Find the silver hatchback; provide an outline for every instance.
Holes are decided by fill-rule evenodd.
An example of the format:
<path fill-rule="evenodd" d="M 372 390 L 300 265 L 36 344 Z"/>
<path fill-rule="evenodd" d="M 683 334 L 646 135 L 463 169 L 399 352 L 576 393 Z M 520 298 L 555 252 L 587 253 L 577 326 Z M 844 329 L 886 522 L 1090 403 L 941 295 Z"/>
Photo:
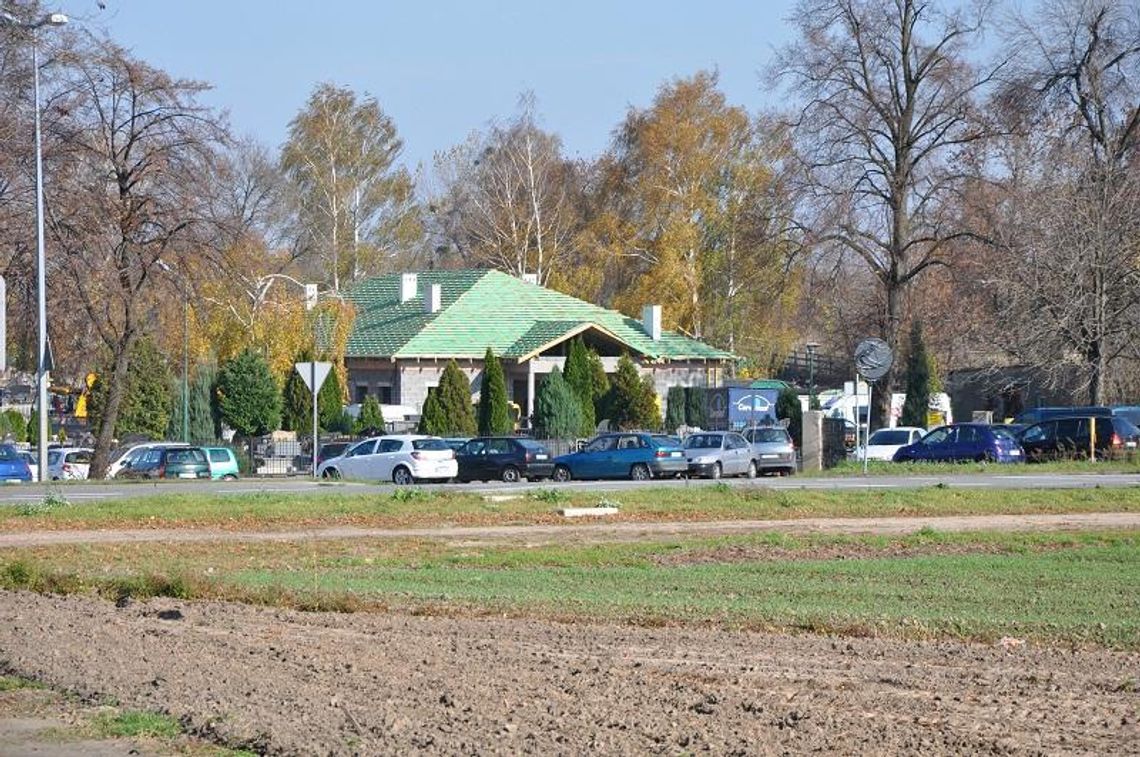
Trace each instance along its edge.
<path fill-rule="evenodd" d="M 796 470 L 795 448 L 789 433 L 785 428 L 773 426 L 748 429 L 742 433 L 750 443 L 753 456 L 760 471 L 773 471 L 783 475 L 793 474 Z"/>
<path fill-rule="evenodd" d="M 718 478 L 722 476 L 745 475 L 751 478 L 757 476 L 758 468 L 753 456 L 751 445 L 742 435 L 732 432 L 700 432 L 688 436 L 684 441 L 683 445 L 690 475 Z"/>

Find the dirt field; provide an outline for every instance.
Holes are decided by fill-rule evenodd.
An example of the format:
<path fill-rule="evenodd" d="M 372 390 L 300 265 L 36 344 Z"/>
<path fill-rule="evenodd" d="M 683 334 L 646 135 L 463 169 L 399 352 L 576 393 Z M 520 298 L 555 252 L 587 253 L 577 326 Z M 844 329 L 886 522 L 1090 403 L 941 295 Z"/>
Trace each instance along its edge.
<path fill-rule="evenodd" d="M 160 600 L 123 606 L 89 598 L 0 593 L 0 661 L 9 672 L 94 698 L 113 698 L 123 707 L 160 710 L 181 719 L 189 729 L 232 746 L 273 754 L 503 753 L 794 753 L 1140 754 L 1140 654 L 1037 648 L 1012 640 L 993 646 L 738 633 L 709 629 L 653 629 L 511 620 L 299 613 L 237 605 Z"/>

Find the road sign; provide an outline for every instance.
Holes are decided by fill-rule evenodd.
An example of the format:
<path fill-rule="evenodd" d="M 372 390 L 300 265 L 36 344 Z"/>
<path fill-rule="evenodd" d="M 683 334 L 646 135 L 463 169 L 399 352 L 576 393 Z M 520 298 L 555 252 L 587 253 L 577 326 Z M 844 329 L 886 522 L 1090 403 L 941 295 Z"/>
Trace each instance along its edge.
<path fill-rule="evenodd" d="M 305 296 L 305 310 L 312 310 L 318 303 L 318 284 L 304 284 Z"/>
<path fill-rule="evenodd" d="M 893 354 L 889 346 L 882 339 L 874 338 L 868 338 L 859 343 L 854 352 L 854 360 L 858 374 L 871 381 L 876 381 L 884 376 L 889 370 L 893 362 Z"/>
<path fill-rule="evenodd" d="M 327 362 L 319 362 L 313 363 L 306 362 L 302 363 L 295 363 L 295 368 L 311 392 L 315 394 L 319 393 L 320 389 L 331 370 L 332 364 Z"/>

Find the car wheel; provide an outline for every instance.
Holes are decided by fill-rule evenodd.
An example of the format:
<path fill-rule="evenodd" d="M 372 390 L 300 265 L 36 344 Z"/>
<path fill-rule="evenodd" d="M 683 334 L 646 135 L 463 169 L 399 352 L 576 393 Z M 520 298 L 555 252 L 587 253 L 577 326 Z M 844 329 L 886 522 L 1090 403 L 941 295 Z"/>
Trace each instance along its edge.
<path fill-rule="evenodd" d="M 650 479 L 651 475 L 647 465 L 638 463 L 631 467 L 630 474 L 630 478 L 633 480 L 637 480 L 641 481 Z"/>
<path fill-rule="evenodd" d="M 321 477 L 322 479 L 326 479 L 333 480 L 338 479 L 341 477 L 338 469 L 334 468 L 327 468 L 322 472 Z"/>
<path fill-rule="evenodd" d="M 415 481 L 410 471 L 405 466 L 398 466 L 393 472 L 393 482 L 398 485 L 409 485 L 414 483 Z"/>
<path fill-rule="evenodd" d="M 556 482 L 567 482 L 571 480 L 571 470 L 565 466 L 560 465 L 555 467 L 552 477 L 552 480 Z"/>
<path fill-rule="evenodd" d="M 722 466 L 718 461 L 714 466 L 710 473 L 710 478 L 715 480 L 716 479 L 720 479 L 722 475 Z"/>
<path fill-rule="evenodd" d="M 515 483 L 519 482 L 521 478 L 519 470 L 515 466 L 508 465 L 501 471 L 501 480 L 508 483 Z"/>
<path fill-rule="evenodd" d="M 755 461 L 750 461 L 746 474 L 749 479 L 753 479 L 757 477 L 758 473 L 757 465 Z"/>
<path fill-rule="evenodd" d="M 238 477 L 233 474 L 226 474 L 222 476 L 221 480 L 226 481 L 236 481 Z"/>
<path fill-rule="evenodd" d="M 994 461 L 992 455 L 987 452 L 978 454 L 975 458 L 976 463 L 986 464 L 990 463 Z"/>

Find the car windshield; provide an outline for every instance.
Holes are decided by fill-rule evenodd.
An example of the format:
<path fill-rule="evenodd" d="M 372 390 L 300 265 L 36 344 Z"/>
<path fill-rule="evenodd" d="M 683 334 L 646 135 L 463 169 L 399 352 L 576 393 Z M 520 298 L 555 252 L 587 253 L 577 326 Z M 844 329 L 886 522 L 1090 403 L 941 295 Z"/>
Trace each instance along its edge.
<path fill-rule="evenodd" d="M 48 466 L 54 466 L 59 462 L 60 454 L 58 451 L 49 451 L 48 456 Z"/>
<path fill-rule="evenodd" d="M 750 429 L 744 434 L 750 443 L 778 443 L 787 442 L 789 437 L 786 431 L 781 428 L 760 428 L 756 429 Z"/>
<path fill-rule="evenodd" d="M 705 448 L 721 449 L 723 436 L 719 434 L 693 434 L 685 439 L 684 445 L 686 449 Z"/>
<path fill-rule="evenodd" d="M 681 447 L 682 445 L 681 441 L 676 437 L 664 435 L 654 435 L 649 438 L 653 444 L 659 447 Z"/>
<path fill-rule="evenodd" d="M 1008 440 L 1016 441 L 1017 439 L 1015 430 L 1001 426 L 992 426 L 991 430 L 996 437 Z"/>
<path fill-rule="evenodd" d="M 445 451 L 453 449 L 448 444 L 441 439 L 417 439 L 412 441 L 413 450 L 436 451 Z"/>
<path fill-rule="evenodd" d="M 872 433 L 868 442 L 870 446 L 881 445 L 905 445 L 909 443 L 910 432 L 901 430 L 891 429 L 882 429 Z"/>
<path fill-rule="evenodd" d="M 0 446 L 0 461 L 15 461 L 21 459 L 20 455 L 16 449 L 10 445 L 5 444 Z"/>

